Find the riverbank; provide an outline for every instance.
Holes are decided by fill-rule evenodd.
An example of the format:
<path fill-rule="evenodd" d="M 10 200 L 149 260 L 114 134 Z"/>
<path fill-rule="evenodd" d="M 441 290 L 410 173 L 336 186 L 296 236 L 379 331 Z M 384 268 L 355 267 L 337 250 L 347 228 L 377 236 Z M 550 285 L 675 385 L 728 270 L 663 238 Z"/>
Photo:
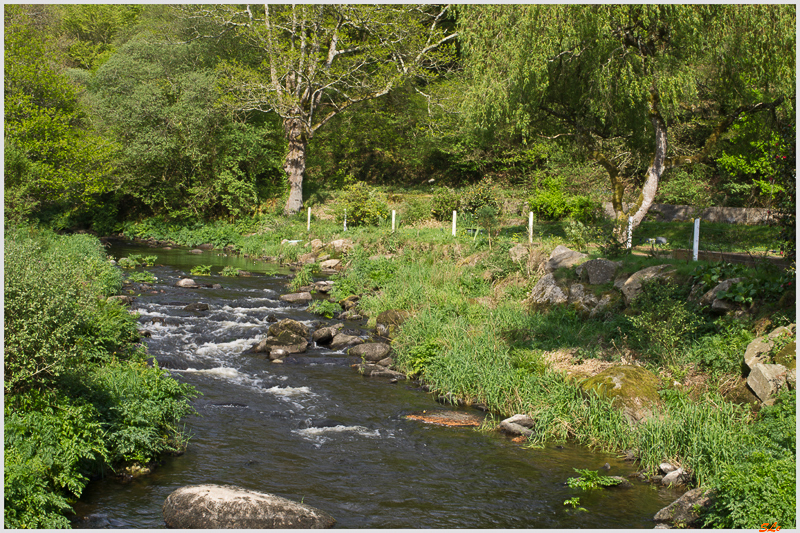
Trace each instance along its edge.
<path fill-rule="evenodd" d="M 558 244 L 565 243 L 549 225 L 539 225 L 535 246 L 526 246 L 526 234 L 513 226 L 490 241 L 462 231 L 454 238 L 444 224 L 424 223 L 392 233 L 389 228 L 351 228 L 345 233 L 333 222 L 316 221 L 311 232 L 297 219 L 258 227 L 235 239 L 237 252 L 284 263 L 310 263 L 324 255 L 338 255 L 334 249 L 313 249 L 311 242 L 327 243 L 347 237 L 354 247 L 342 255 L 344 270 L 335 278 L 332 301 L 358 296 L 358 313 L 372 321 L 380 313 L 395 308 L 410 313 L 393 341 L 396 368 L 417 377 L 434 392 L 457 402 L 480 403 L 499 417 L 520 413 L 530 415 L 536 425 L 530 445 L 567 439 L 608 450 L 629 452 L 637 457 L 645 475 L 657 475 L 659 463 L 670 462 L 692 474 L 690 484 L 717 489 L 717 505 L 705 516 L 709 525 L 741 527 L 755 516 L 770 516 L 752 527 L 768 520 L 789 523 L 795 508 L 760 492 L 759 485 L 742 479 L 743 471 L 763 470 L 781 497 L 794 493 L 794 440 L 777 439 L 770 433 L 795 431 L 794 391 L 785 392 L 774 407 L 758 409 L 736 394 L 742 389 L 741 363 L 745 348 L 757 335 L 794 322 L 794 293 L 780 272 L 750 269 L 726 272 L 715 264 L 660 259 L 646 255 L 621 257 L 621 272 L 631 273 L 666 262 L 675 267 L 674 283 L 659 289 L 657 284 L 635 306 L 619 302 L 598 316 L 586 317 L 567 305 L 535 310 L 529 304 L 530 293 L 545 274 L 541 267 Z M 576 379 L 563 370 L 594 361 L 618 366 L 623 363 L 642 366 L 657 377 L 658 400 L 647 420 L 632 425 L 620 410 L 609 409 L 607 401 L 582 392 Z M 737 274 L 759 290 L 740 311 L 719 316 L 688 301 L 688 292 L 700 281 L 722 280 Z M 555 270 L 554 277 L 568 282 L 574 270 Z M 746 513 L 736 511 L 734 501 L 747 501 Z M 600 250 L 589 248 L 588 259 L 600 256 Z M 562 354 L 560 367 L 552 362 Z"/>
<path fill-rule="evenodd" d="M 69 528 L 68 513 L 91 479 L 107 476 L 141 474 L 166 455 L 183 453 L 188 439 L 179 426 L 180 419 L 193 412 L 188 401 L 196 395 L 192 387 L 179 383 L 157 365 L 147 366 L 148 354 L 139 342 L 138 321 L 115 296 L 123 286 L 120 271 L 110 264 L 96 238 L 84 235 L 60 236 L 46 230 L 6 226 L 4 242 L 5 264 L 4 309 L 4 524 L 6 528 Z"/>

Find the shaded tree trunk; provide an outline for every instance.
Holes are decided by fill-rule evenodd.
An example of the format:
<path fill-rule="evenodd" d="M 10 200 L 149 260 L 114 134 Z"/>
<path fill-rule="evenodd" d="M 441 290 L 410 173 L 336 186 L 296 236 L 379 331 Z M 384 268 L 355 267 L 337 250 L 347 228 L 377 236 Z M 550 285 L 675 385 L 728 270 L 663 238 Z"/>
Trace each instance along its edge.
<path fill-rule="evenodd" d="M 284 120 L 284 127 L 288 142 L 288 152 L 285 158 L 284 169 L 286 173 L 290 188 L 290 193 L 284 209 L 284 214 L 291 215 L 299 212 L 303 204 L 303 182 L 305 170 L 308 139 L 301 120 L 297 118 L 289 118 Z"/>

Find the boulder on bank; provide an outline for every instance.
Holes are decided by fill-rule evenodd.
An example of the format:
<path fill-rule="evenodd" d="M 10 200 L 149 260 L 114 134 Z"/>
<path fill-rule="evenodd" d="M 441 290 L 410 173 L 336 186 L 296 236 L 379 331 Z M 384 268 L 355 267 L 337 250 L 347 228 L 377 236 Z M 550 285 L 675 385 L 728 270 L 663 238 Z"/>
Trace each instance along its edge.
<path fill-rule="evenodd" d="M 612 261 L 602 258 L 598 258 L 586 262 L 576 267 L 576 272 L 580 280 L 587 282 L 592 285 L 598 285 L 612 282 L 621 263 Z"/>
<path fill-rule="evenodd" d="M 713 497 L 712 492 L 707 489 L 698 487 L 687 492 L 680 498 L 668 506 L 660 510 L 654 517 L 654 521 L 660 524 L 666 524 L 670 526 L 683 528 L 690 527 L 699 527 L 702 525 L 700 518 L 702 509 L 710 507 L 713 502 Z"/>
<path fill-rule="evenodd" d="M 230 485 L 216 485 L 208 484 L 182 487 L 171 493 L 164 502 L 162 510 L 166 524 L 169 528 L 190 529 L 309 529 L 332 528 L 336 520 L 326 513 L 310 506 L 295 502 L 272 494 L 257 492 Z"/>
<path fill-rule="evenodd" d="M 532 428 L 534 424 L 534 422 L 528 415 L 517 414 L 502 421 L 501 422 L 499 428 L 506 433 L 513 435 L 522 435 L 527 437 L 533 434 Z"/>
<path fill-rule="evenodd" d="M 787 370 L 784 366 L 776 364 L 766 364 L 758 363 L 751 371 L 747 379 L 747 385 L 764 404 L 770 405 L 774 402 L 775 396 L 782 387 L 786 384 L 787 378 Z"/>
<path fill-rule="evenodd" d="M 396 336 L 400 326 L 406 321 L 411 314 L 407 311 L 395 309 L 391 309 L 380 313 L 376 318 L 376 328 L 378 335 L 389 338 L 393 338 Z"/>
<path fill-rule="evenodd" d="M 622 409 L 626 416 L 633 422 L 637 422 L 648 415 L 650 407 L 659 401 L 658 388 L 659 382 L 656 376 L 642 367 L 630 365 L 619 365 L 607 369 L 581 382 L 581 389 L 588 393 L 594 392 L 606 398 L 613 399 L 615 406 Z"/>
<path fill-rule="evenodd" d="M 574 251 L 562 245 L 558 245 L 552 252 L 549 259 L 545 264 L 545 268 L 546 272 L 551 273 L 559 268 L 566 267 L 571 267 L 576 265 L 584 259 L 588 257 L 586 254 Z"/>
<path fill-rule="evenodd" d="M 327 245 L 332 252 L 336 254 L 343 254 L 353 250 L 354 246 L 353 241 L 349 239 L 339 239 L 331 242 Z"/>
<path fill-rule="evenodd" d="M 675 267 L 668 264 L 663 264 L 646 268 L 635 273 L 628 278 L 624 283 L 621 288 L 626 304 L 630 304 L 640 293 L 643 282 L 653 279 L 658 279 L 665 278 L 674 274 Z"/>

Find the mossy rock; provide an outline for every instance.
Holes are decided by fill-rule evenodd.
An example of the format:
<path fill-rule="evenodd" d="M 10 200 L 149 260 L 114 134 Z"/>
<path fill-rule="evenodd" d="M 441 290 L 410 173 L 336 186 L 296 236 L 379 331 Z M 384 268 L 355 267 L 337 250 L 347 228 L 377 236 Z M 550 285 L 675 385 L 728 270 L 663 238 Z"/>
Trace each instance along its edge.
<path fill-rule="evenodd" d="M 773 357 L 773 361 L 778 364 L 782 365 L 789 370 L 796 369 L 796 341 L 792 341 L 779 350 Z"/>
<path fill-rule="evenodd" d="M 648 415 L 650 407 L 659 401 L 658 390 L 659 380 L 655 375 L 642 367 L 630 365 L 621 365 L 607 369 L 600 373 L 581 382 L 581 389 L 588 394 L 592 391 L 603 397 L 612 399 L 615 406 L 622 409 L 625 414 L 635 423 Z"/>

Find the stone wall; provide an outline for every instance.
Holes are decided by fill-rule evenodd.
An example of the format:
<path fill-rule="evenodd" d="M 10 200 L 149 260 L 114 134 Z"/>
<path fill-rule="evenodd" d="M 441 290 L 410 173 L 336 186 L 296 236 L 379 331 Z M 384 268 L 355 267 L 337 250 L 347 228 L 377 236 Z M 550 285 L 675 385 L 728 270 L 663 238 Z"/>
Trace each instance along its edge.
<path fill-rule="evenodd" d="M 658 222 L 689 221 L 693 218 L 700 217 L 703 221 L 750 225 L 767 224 L 772 218 L 768 209 L 756 208 L 711 207 L 700 210 L 691 206 L 662 204 L 653 204 L 649 210 L 648 218 L 653 215 Z M 605 202 L 604 209 L 609 218 L 615 216 L 611 202 Z M 625 205 L 626 210 L 629 205 Z"/>

